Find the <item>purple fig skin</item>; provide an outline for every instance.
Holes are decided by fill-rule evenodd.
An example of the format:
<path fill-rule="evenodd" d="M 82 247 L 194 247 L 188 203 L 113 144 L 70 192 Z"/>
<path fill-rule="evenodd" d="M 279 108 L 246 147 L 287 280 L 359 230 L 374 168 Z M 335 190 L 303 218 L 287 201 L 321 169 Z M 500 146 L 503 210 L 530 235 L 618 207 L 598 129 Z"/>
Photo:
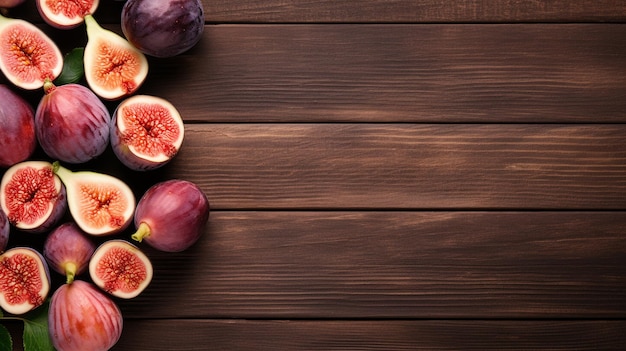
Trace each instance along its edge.
<path fill-rule="evenodd" d="M 48 236 L 44 244 L 43 250 L 43 254 L 51 268 L 55 271 L 66 276 L 67 283 L 71 283 L 76 275 L 82 274 L 88 267 L 90 259 L 96 249 L 96 245 L 88 238 L 88 234 L 84 233 L 74 222 L 68 222 L 62 224 L 53 230 Z"/>
<path fill-rule="evenodd" d="M 9 167 L 15 164 L 26 160 L 32 155 L 36 147 L 37 143 L 35 132 L 34 109 L 21 97 L 11 90 L 8 86 L 0 84 L 0 167 Z"/>
<path fill-rule="evenodd" d="M 102 154 L 108 146 L 109 140 L 109 125 L 111 118 L 109 111 L 100 99 L 88 88 L 79 84 L 68 84 L 56 87 L 50 82 L 46 82 L 44 86 L 45 94 L 38 105 L 35 115 L 35 125 L 37 140 L 46 154 L 53 159 L 74 164 L 84 163 L 93 159 Z"/>
<path fill-rule="evenodd" d="M 136 241 L 144 241 L 157 250 L 168 252 L 178 252 L 186 250 L 199 240 L 209 217 L 210 207 L 207 197 L 198 186 L 191 182 L 183 180 L 174 179 L 155 184 L 144 193 L 136 208 L 134 220 L 137 232 L 131 236 Z"/>
<path fill-rule="evenodd" d="M 24 0 L 0 0 L 0 8 L 11 8 L 16 7 L 20 5 L 26 1 Z"/>
<path fill-rule="evenodd" d="M 201 38 L 204 27 L 204 10 L 201 0 L 128 0 L 124 5 L 121 16 L 122 30 L 128 41 L 147 55 L 163 58 L 176 56 L 188 50 L 197 44 Z"/>
<path fill-rule="evenodd" d="M 0 253 L 4 252 L 7 246 L 10 232 L 10 225 L 8 219 L 6 215 L 2 209 L 0 209 Z"/>
<path fill-rule="evenodd" d="M 121 336 L 123 325 L 123 319 L 120 309 L 111 299 L 92 284 L 81 280 L 76 280 L 72 283 L 61 285 L 51 297 L 48 318 L 48 327 L 52 343 L 57 351 L 105 351 L 113 347 Z"/>

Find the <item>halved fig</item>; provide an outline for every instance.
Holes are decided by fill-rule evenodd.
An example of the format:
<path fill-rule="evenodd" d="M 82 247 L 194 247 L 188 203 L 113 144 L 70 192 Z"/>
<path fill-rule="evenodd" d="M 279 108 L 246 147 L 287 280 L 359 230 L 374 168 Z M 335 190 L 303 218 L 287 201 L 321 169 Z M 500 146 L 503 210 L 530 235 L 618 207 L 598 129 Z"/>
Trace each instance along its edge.
<path fill-rule="evenodd" d="M 114 239 L 105 242 L 98 247 L 91 258 L 89 265 L 89 272 L 93 282 L 102 289 L 111 294 L 120 298 L 129 299 L 137 296 L 148 286 L 152 279 L 153 273 L 152 265 L 148 257 L 138 248 L 134 245 L 124 240 L 118 239 Z"/>
<path fill-rule="evenodd" d="M 101 27 L 92 15 L 85 15 L 88 40 L 84 50 L 84 65 L 85 77 L 90 88 L 101 97 L 108 100 L 114 100 L 134 93 L 143 84 L 148 72 L 148 62 L 144 54 L 122 37 L 114 32 Z"/>
<path fill-rule="evenodd" d="M 131 221 L 136 206 L 134 194 L 128 185 L 119 179 L 107 174 L 90 171 L 81 171 L 73 172 L 56 162 L 52 165 L 54 172 L 64 184 L 67 192 L 67 201 L 70 213 L 77 224 L 82 230 L 91 235 L 108 235 L 117 233 L 127 228 Z"/>
<path fill-rule="evenodd" d="M 7 312 L 18 315 L 25 313 L 43 304 L 50 290 L 50 279 L 47 265 L 41 254 L 32 248 L 24 247 L 15 247 L 4 252 L 0 257 L 0 306 Z"/>
<path fill-rule="evenodd" d="M 44 32 L 29 22 L 19 19 L 7 18 L 0 15 L 0 69 L 11 83 L 23 89 L 30 90 L 38 89 L 42 87 L 46 79 L 53 80 L 59 76 L 63 67 L 63 57 L 58 47 Z"/>
<path fill-rule="evenodd" d="M 59 351 L 105 351 L 111 349 L 117 342 L 121 336 L 123 327 L 123 317 L 121 311 L 112 299 L 92 284 L 81 280 L 76 280 L 70 284 L 61 285 L 54 293 L 51 298 L 48 316 L 48 327 L 50 338 L 55 349 Z"/>
<path fill-rule="evenodd" d="M 99 0 L 36 0 L 37 9 L 43 19 L 52 26 L 61 29 L 69 29 L 74 28 L 83 23 L 85 15 L 92 14 L 97 10 L 99 4 Z"/>
<path fill-rule="evenodd" d="M 135 95 L 121 102 L 116 109 L 112 118 L 110 135 L 112 148 L 115 154 L 121 162 L 129 168 L 138 171 L 153 170 L 166 164 L 178 153 L 184 138 L 184 126 L 183 121 L 177 109 L 168 101 L 159 97 L 144 95 Z"/>
<path fill-rule="evenodd" d="M 66 190 L 61 181 L 53 172 L 52 164 L 45 161 L 25 161 L 14 165 L 5 172 L 0 183 L 0 206 L 7 215 L 9 222 L 17 228 L 28 232 L 41 233 L 46 231 L 58 223 L 67 210 Z"/>

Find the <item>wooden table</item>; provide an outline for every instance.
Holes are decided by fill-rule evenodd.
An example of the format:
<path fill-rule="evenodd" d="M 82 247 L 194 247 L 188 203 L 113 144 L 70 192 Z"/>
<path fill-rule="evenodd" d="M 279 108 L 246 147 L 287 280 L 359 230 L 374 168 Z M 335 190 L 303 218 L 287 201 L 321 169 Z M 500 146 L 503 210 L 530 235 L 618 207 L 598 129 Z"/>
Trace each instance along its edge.
<path fill-rule="evenodd" d="M 626 24 L 626 2 L 614 0 L 513 1 L 358 0 L 350 1 L 205 0 L 206 26 L 202 41 L 191 51 L 172 59 L 150 59 L 150 76 L 139 92 L 167 98 L 178 107 L 186 122 L 186 140 L 178 157 L 162 170 L 144 175 L 126 171 L 110 154 L 91 166 L 125 178 L 139 191 L 159 179 L 182 178 L 198 183 L 211 200 L 212 212 L 206 233 L 196 246 L 181 254 L 162 254 L 143 246 L 155 265 L 155 279 L 142 296 L 130 301 L 119 301 L 127 323 L 116 350 L 259 350 L 626 349 Z M 120 2 L 103 0 L 95 18 L 119 32 Z M 84 33 L 69 34 L 51 29 L 51 35 L 73 48 Z"/>

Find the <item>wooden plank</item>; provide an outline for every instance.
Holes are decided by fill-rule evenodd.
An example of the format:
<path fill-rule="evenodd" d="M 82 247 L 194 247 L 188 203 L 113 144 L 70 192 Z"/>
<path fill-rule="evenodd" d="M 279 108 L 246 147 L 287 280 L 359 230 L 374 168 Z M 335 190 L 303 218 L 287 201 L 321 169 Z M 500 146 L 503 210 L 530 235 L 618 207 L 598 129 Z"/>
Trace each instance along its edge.
<path fill-rule="evenodd" d="M 424 0 L 420 1 L 404 0 L 360 0 L 352 1 L 314 0 L 294 0 L 287 2 L 275 0 L 240 0 L 236 1 L 214 0 L 202 0 L 205 11 L 205 20 L 210 23 L 367 23 L 375 22 L 399 23 L 503 22 L 623 22 L 626 18 L 626 5 L 620 0 L 560 0 L 544 2 L 531 1 L 521 2 L 513 0 L 470 0 L 452 1 Z M 103 1 L 95 14 L 96 18 L 104 23 L 119 23 L 120 19 L 119 15 L 124 2 L 118 1 Z M 9 13 L 15 16 L 27 18 L 34 21 L 42 21 L 37 13 L 34 0 L 28 2 Z"/>
<path fill-rule="evenodd" d="M 175 102 L 188 122 L 389 122 L 475 123 L 626 123 L 626 71 L 622 68 L 626 57 L 626 27 L 616 24 L 574 25 L 521 25 L 234 25 L 208 26 L 199 45 L 186 54 L 170 59 L 151 59 L 148 79 L 138 93 L 157 95 Z M 72 31 L 50 31 L 51 36 L 66 52 L 87 42 L 83 27 Z M 30 93 L 34 105 L 40 100 L 41 91 Z M 112 102 L 107 104 L 112 111 L 118 103 Z"/>
<path fill-rule="evenodd" d="M 127 323 L 120 342 L 113 350 L 168 350 L 202 351 L 208 348 L 215 350 L 407 350 L 567 350 L 611 349 L 618 350 L 626 348 L 626 323 L 622 321 L 540 321 L 536 322 L 514 321 L 290 321 L 194 320 L 158 320 L 154 321 L 132 320 Z"/>
<path fill-rule="evenodd" d="M 626 29 L 623 25 L 337 25 L 241 25 L 209 26 L 200 44 L 189 53 L 171 60 L 151 60 L 151 73 L 142 92 L 162 96 L 179 104 L 186 120 L 202 122 L 419 122 L 578 123 L 626 122 L 626 71 L 622 68 L 626 57 Z"/>
<path fill-rule="evenodd" d="M 453 320 L 417 321 L 340 321 L 266 320 L 148 320 L 126 319 L 121 339 L 112 350 L 189 351 L 204 351 L 209 347 L 213 350 L 326 350 L 486 350 L 579 350 L 602 349 L 620 350 L 626 348 L 626 323 L 622 321 L 457 321 Z M 21 351 L 21 330 L 18 323 L 9 323 L 15 343 L 14 350 Z"/>
<path fill-rule="evenodd" d="M 154 265 L 155 275 L 151 285 L 138 298 L 118 302 L 128 318 L 162 318 L 369 319 L 460 319 L 624 318 L 626 314 L 626 238 L 623 234 L 626 218 L 623 212 L 258 212 L 214 211 L 205 235 L 192 249 L 178 254 L 156 252 L 141 244 Z"/>
<path fill-rule="evenodd" d="M 626 209 L 626 125 L 502 125 L 348 124 L 189 124 L 186 129 L 186 140 L 177 158 L 153 176 L 160 178 L 183 178 L 196 182 L 208 195 L 216 209 L 448 209 Z M 148 175 L 126 172 L 121 175 L 139 189 L 149 184 Z M 118 162 L 114 160 L 103 163 L 110 172 Z"/>

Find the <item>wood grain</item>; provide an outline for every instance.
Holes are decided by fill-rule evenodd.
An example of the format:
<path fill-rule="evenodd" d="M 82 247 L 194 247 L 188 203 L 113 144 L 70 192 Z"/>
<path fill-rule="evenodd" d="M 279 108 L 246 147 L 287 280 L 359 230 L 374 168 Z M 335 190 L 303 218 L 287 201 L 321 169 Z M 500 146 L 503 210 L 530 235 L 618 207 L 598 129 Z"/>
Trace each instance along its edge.
<path fill-rule="evenodd" d="M 623 212 L 344 212 L 266 212 L 216 211 L 211 214 L 210 224 L 204 236 L 190 251 L 179 254 L 160 253 L 143 246 L 154 264 L 155 278 L 143 295 L 129 301 L 119 301 L 124 313 L 128 318 L 181 318 L 348 319 L 475 319 L 624 318 L 626 314 L 626 239 L 623 234 L 626 218 Z"/>
<path fill-rule="evenodd" d="M 158 173 L 161 178 L 183 178 L 196 182 L 207 193 L 215 209 L 470 209 L 626 209 L 626 127 L 622 125 L 501 125 L 468 124 L 448 125 L 400 124 L 192 124 L 187 126 L 185 144 L 175 160 Z M 143 176 L 137 179 L 137 186 L 147 183 Z"/>
<path fill-rule="evenodd" d="M 236 25 L 208 26 L 202 42 L 188 54 L 169 60 L 151 60 L 152 73 L 142 92 L 162 96 L 178 103 L 187 122 L 397 122 L 578 123 L 626 123 L 626 70 L 622 69 L 626 58 L 626 28 L 621 25 L 521 25 Z"/>
<path fill-rule="evenodd" d="M 622 321 L 541 321 L 537 322 L 515 321 L 272 321 L 212 320 L 159 320 L 153 321 L 131 320 L 126 325 L 134 331 L 124 333 L 120 342 L 113 350 L 158 350 L 204 351 L 209 347 L 214 350 L 378 350 L 587 350 L 595 349 L 618 350 L 626 347 L 623 336 L 626 331 L 626 324 Z"/>
<path fill-rule="evenodd" d="M 626 20 L 626 5 L 620 0 L 583 0 L 529 1 L 521 2 L 513 0 L 475 0 L 447 1 L 427 0 L 423 1 L 401 0 L 358 0 L 349 2 L 328 0 L 293 0 L 288 2 L 275 0 L 240 0 L 236 1 L 214 0 L 202 0 L 205 11 L 205 20 L 210 23 L 394 23 L 411 23 L 496 22 L 620 22 Z M 103 0 L 94 16 L 103 23 L 119 23 L 123 1 Z M 9 13 L 16 17 L 28 18 L 33 21 L 42 21 L 36 10 L 35 1 L 28 1 L 23 5 Z"/>

